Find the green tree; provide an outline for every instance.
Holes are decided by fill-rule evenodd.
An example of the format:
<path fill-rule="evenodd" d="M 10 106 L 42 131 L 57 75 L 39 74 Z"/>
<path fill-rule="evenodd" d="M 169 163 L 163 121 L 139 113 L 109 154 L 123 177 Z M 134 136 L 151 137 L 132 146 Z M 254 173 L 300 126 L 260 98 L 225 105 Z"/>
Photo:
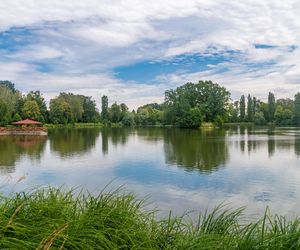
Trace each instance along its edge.
<path fill-rule="evenodd" d="M 203 117 L 199 108 L 195 107 L 196 108 L 192 108 L 188 111 L 183 114 L 183 116 L 175 123 L 181 127 L 185 127 L 189 128 L 190 127 L 195 128 L 200 126 L 202 122 Z"/>
<path fill-rule="evenodd" d="M 253 103 L 252 107 L 252 111 L 253 119 L 256 112 L 258 107 L 256 106 L 258 106 L 258 102 L 256 97 L 253 97 L 252 101 L 253 100 L 252 104 Z"/>
<path fill-rule="evenodd" d="M 135 124 L 135 114 L 133 113 L 127 112 L 122 119 L 122 121 L 121 121 L 123 125 L 128 126 L 134 126 Z"/>
<path fill-rule="evenodd" d="M 274 120 L 274 116 L 276 108 L 275 97 L 273 93 L 269 92 L 268 99 L 268 120 L 269 122 L 273 122 Z"/>
<path fill-rule="evenodd" d="M 289 109 L 289 110 L 293 111 L 294 107 L 294 100 L 293 100 L 289 98 L 280 98 L 282 99 L 277 99 L 276 104 L 276 105 L 280 105 L 281 106 L 285 109 Z"/>
<path fill-rule="evenodd" d="M 295 95 L 294 104 L 294 119 L 295 125 L 299 126 L 300 124 L 300 94 L 299 92 Z"/>
<path fill-rule="evenodd" d="M 71 93 L 60 93 L 60 94 L 58 97 L 58 98 L 67 103 L 68 103 L 71 110 L 72 118 L 72 122 L 82 122 L 83 112 L 84 114 L 83 103 L 83 96 L 81 95 L 75 95 Z"/>
<path fill-rule="evenodd" d="M 150 125 L 148 120 L 149 118 L 149 114 L 148 109 L 144 108 L 139 108 L 137 111 L 136 115 L 135 116 L 135 123 L 138 125 L 144 125 L 142 126 Z"/>
<path fill-rule="evenodd" d="M 48 120 L 48 112 L 45 100 L 40 92 L 41 91 L 31 91 L 27 94 L 25 102 L 26 101 L 35 101 L 37 104 L 39 108 L 41 114 L 40 118 L 39 118 L 41 122 L 47 122 Z"/>
<path fill-rule="evenodd" d="M 239 101 L 235 101 L 233 105 L 233 111 L 232 120 L 233 122 L 237 122 L 239 118 Z"/>
<path fill-rule="evenodd" d="M 220 86 L 217 84 L 210 81 L 200 81 L 197 83 L 187 83 L 184 85 L 173 90 L 169 90 L 165 92 L 165 114 L 166 122 L 173 124 L 178 123 L 180 119 L 184 119 L 189 116 L 189 112 L 194 108 L 198 108 L 202 116 L 204 121 L 212 122 L 216 120 L 216 118 L 220 116 L 223 117 L 227 114 L 228 110 L 230 94 L 225 88 Z"/>
<path fill-rule="evenodd" d="M 55 98 L 50 101 L 50 111 L 49 113 L 50 117 L 50 121 L 55 124 L 64 124 L 71 123 L 74 121 L 71 110 L 70 104 L 68 103 L 62 99 L 58 98 Z"/>
<path fill-rule="evenodd" d="M 126 104 L 122 103 L 120 105 L 121 112 L 120 119 L 121 121 L 124 117 L 127 112 L 128 114 L 128 110 L 129 110 Z"/>
<path fill-rule="evenodd" d="M 0 100 L 2 100 L 7 106 L 7 116 L 11 117 L 16 111 L 17 105 L 16 105 L 19 98 L 21 98 L 21 96 L 19 92 L 18 91 L 14 91 L 5 85 L 1 85 L 0 83 Z"/>
<path fill-rule="evenodd" d="M 23 119 L 41 120 L 41 113 L 38 105 L 36 101 L 32 100 L 34 101 L 26 101 L 22 109 L 22 115 Z"/>
<path fill-rule="evenodd" d="M 111 119 L 111 122 L 116 123 L 120 122 L 121 120 L 121 109 L 120 104 L 119 106 L 116 102 L 110 107 L 109 111 Z"/>
<path fill-rule="evenodd" d="M 245 97 L 243 94 L 240 99 L 240 121 L 243 121 L 241 122 L 245 121 L 245 105 L 246 107 L 245 102 Z"/>
<path fill-rule="evenodd" d="M 228 110 L 228 121 L 233 122 L 238 122 L 239 108 L 239 103 L 240 102 L 236 101 L 234 103 L 229 105 Z"/>
<path fill-rule="evenodd" d="M 104 95 L 105 96 L 102 96 L 101 100 L 102 104 L 102 108 L 101 117 L 104 121 L 108 121 L 109 119 L 108 104 L 108 97 Z"/>
<path fill-rule="evenodd" d="M 0 125 L 7 125 L 9 122 L 9 117 L 8 108 L 6 104 L 1 100 L 0 101 Z"/>
<path fill-rule="evenodd" d="M 165 112 L 165 121 L 167 124 L 178 125 L 178 121 L 182 118 L 185 113 L 189 111 L 191 107 L 187 100 L 181 98 L 177 100 L 172 103 L 173 104 L 168 103 Z"/>
<path fill-rule="evenodd" d="M 1 86 L 5 87 L 9 89 L 14 93 L 15 93 L 17 92 L 15 88 L 15 84 L 9 81 L 6 80 L 2 81 L 4 80 L 0 80 L 0 86 Z"/>
<path fill-rule="evenodd" d="M 253 102 L 251 97 L 249 93 L 247 99 L 247 119 L 250 123 L 251 122 L 253 121 Z"/>
<path fill-rule="evenodd" d="M 262 112 L 262 114 L 263 114 L 266 121 L 268 121 L 268 104 L 264 102 L 260 102 L 259 104 L 259 108 L 258 108 L 257 112 Z"/>
<path fill-rule="evenodd" d="M 291 125 L 292 123 L 293 114 L 291 110 L 287 109 L 286 109 L 280 105 L 278 105 L 277 104 L 275 113 L 274 115 L 275 121 L 277 125 Z"/>
<path fill-rule="evenodd" d="M 267 121 L 266 120 L 264 116 L 263 112 L 259 111 L 260 112 L 256 112 L 253 118 L 254 123 L 257 125 L 265 125 Z"/>
<path fill-rule="evenodd" d="M 82 121 L 85 122 L 97 122 L 99 119 L 99 114 L 97 110 L 95 101 L 91 99 L 93 98 L 92 97 L 82 96 L 83 100 L 83 110 Z"/>
<path fill-rule="evenodd" d="M 20 115 L 18 114 L 20 113 L 17 113 L 13 116 L 12 121 L 16 122 L 19 121 L 23 120 L 22 119 Z"/>

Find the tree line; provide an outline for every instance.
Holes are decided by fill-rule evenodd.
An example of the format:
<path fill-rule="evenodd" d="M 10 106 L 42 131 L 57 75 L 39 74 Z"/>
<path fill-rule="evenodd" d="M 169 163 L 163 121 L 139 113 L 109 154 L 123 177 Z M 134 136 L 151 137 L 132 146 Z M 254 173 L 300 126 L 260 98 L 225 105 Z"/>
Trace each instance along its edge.
<path fill-rule="evenodd" d="M 40 91 L 30 91 L 28 94 L 24 95 L 15 88 L 14 84 L 9 81 L 0 81 L 0 125 L 3 126 L 10 124 L 12 122 L 24 119 L 33 119 L 44 123 L 65 124 L 79 122 L 100 122 L 100 116 L 98 110 L 97 110 L 95 101 L 90 97 L 82 95 L 77 95 L 70 93 L 61 93 L 56 97 L 50 100 L 49 108 L 47 108 L 46 102 Z"/>
<path fill-rule="evenodd" d="M 269 91 L 267 102 L 264 102 L 255 97 L 251 97 L 249 93 L 246 99 L 244 95 L 242 95 L 239 101 L 235 101 L 234 103 L 229 105 L 228 113 L 230 122 L 253 122 L 258 125 L 265 125 L 269 123 L 282 126 L 300 126 L 300 93 L 295 94 L 294 99 L 286 98 L 275 99 L 275 95 Z"/>
<path fill-rule="evenodd" d="M 218 84 L 211 81 L 200 81 L 196 83 L 189 82 L 175 89 L 165 91 L 165 100 L 162 104 L 153 103 L 144 105 L 135 110 L 130 111 L 128 107 L 125 103 L 118 104 L 116 102 L 109 106 L 109 101 L 107 96 L 102 96 L 101 101 L 101 112 L 98 111 L 95 100 L 88 96 L 72 94 L 73 93 L 61 93 L 56 97 L 50 100 L 49 107 L 47 107 L 45 100 L 40 91 L 30 91 L 26 96 L 16 89 L 14 84 L 9 81 L 0 81 L 0 125 L 4 126 L 16 121 L 23 119 L 31 119 L 47 123 L 59 124 L 80 123 L 102 123 L 108 126 L 116 124 L 122 126 L 152 126 L 171 125 L 181 127 L 199 127 L 202 122 L 212 122 L 220 125 L 226 122 L 250 122 L 259 125 L 264 125 L 268 123 L 272 123 L 278 125 L 291 125 L 300 126 L 300 93 L 297 93 L 293 99 L 286 98 L 276 100 L 274 94 L 270 92 L 268 96 L 268 101 L 264 102 L 255 97 L 242 95 L 239 101 L 232 101 L 230 97 L 230 92 Z"/>

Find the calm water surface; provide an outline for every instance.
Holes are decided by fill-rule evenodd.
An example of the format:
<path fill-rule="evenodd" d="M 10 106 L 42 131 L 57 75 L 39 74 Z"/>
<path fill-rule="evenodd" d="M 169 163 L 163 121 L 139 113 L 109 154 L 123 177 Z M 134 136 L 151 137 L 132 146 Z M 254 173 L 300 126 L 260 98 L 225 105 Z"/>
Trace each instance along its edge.
<path fill-rule="evenodd" d="M 112 180 L 111 188 L 125 184 L 126 191 L 132 191 L 140 197 L 149 196 L 153 206 L 161 210 L 162 214 L 172 209 L 176 214 L 180 214 L 187 210 L 201 211 L 211 208 L 224 201 L 232 207 L 248 206 L 246 212 L 250 215 L 255 215 L 263 212 L 264 208 L 269 205 L 272 211 L 287 215 L 300 214 L 300 130 L 295 128 L 259 129 L 236 127 L 235 128 L 206 130 L 160 129 L 153 128 L 145 129 L 65 129 L 49 130 L 49 137 L 26 137 L 0 136 L 0 179 L 1 191 L 7 193 L 48 185 L 71 187 L 84 187 L 95 193 L 103 188 Z"/>

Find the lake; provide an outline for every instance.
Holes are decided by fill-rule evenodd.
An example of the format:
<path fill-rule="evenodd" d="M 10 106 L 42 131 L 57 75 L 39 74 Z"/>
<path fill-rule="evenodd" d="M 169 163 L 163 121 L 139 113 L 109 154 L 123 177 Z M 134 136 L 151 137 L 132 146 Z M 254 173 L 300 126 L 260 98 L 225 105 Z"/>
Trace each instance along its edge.
<path fill-rule="evenodd" d="M 300 214 L 300 130 L 296 128 L 275 128 L 231 127 L 224 129 L 199 130 L 166 128 L 108 129 L 50 129 L 48 137 L 0 136 L 0 172 L 1 192 L 8 194 L 23 190 L 31 191 L 34 187 L 49 186 L 86 188 L 92 193 L 96 193 L 101 190 L 109 183 L 107 190 L 124 185 L 126 191 L 135 193 L 139 197 L 148 197 L 149 206 L 159 208 L 161 214 L 167 214 L 170 209 L 176 214 L 181 214 L 185 211 L 203 211 L 211 208 L 223 202 L 234 208 L 247 205 L 246 213 L 253 216 L 263 213 L 266 206 L 270 206 L 271 211 L 286 215 Z"/>

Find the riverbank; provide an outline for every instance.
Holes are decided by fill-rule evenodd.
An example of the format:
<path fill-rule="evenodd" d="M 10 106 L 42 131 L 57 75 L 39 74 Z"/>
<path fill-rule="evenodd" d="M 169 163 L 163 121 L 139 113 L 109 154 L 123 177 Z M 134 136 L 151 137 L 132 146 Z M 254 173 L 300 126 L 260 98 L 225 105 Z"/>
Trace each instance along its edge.
<path fill-rule="evenodd" d="M 104 124 L 100 122 L 98 123 L 86 123 L 54 124 L 46 124 L 44 125 L 45 127 L 50 129 L 55 128 L 120 128 L 125 127 L 150 128 L 179 128 L 178 126 L 170 125 L 159 124 L 159 125 L 131 126 L 126 126 L 121 123 L 114 123 Z M 252 122 L 243 122 L 229 123 L 225 123 L 221 125 L 219 125 L 209 122 L 203 122 L 199 128 L 210 129 L 222 127 L 231 127 L 244 126 L 244 127 L 248 126 L 255 127 L 296 127 L 294 126 L 282 126 L 276 125 L 272 123 L 264 125 L 256 125 Z M 187 129 L 196 129 L 194 128 L 184 128 Z"/>
<path fill-rule="evenodd" d="M 0 127 L 0 136 L 13 135 L 22 135 L 39 136 L 46 136 L 48 133 L 48 131 L 46 127 Z"/>
<path fill-rule="evenodd" d="M 46 124 L 44 125 L 45 127 L 50 129 L 53 128 L 100 128 L 104 127 L 104 124 L 100 123 L 72 123 L 68 124 Z"/>
<path fill-rule="evenodd" d="M 100 193 L 97 197 L 81 194 L 75 196 L 72 191 L 65 192 L 52 188 L 44 190 L 38 190 L 31 193 L 19 193 L 11 198 L 0 197 L 0 247 L 10 249 L 154 249 L 298 249 L 300 245 L 299 241 L 300 233 L 300 218 L 289 221 L 283 217 L 270 215 L 267 210 L 263 218 L 255 222 L 247 223 L 243 220 L 242 209 L 232 210 L 227 210 L 223 207 L 219 207 L 211 212 L 200 215 L 198 222 L 189 223 L 186 217 L 173 217 L 157 220 L 154 211 L 145 211 L 143 201 L 138 200 L 131 194 L 125 194 L 120 191 L 106 193 Z"/>

